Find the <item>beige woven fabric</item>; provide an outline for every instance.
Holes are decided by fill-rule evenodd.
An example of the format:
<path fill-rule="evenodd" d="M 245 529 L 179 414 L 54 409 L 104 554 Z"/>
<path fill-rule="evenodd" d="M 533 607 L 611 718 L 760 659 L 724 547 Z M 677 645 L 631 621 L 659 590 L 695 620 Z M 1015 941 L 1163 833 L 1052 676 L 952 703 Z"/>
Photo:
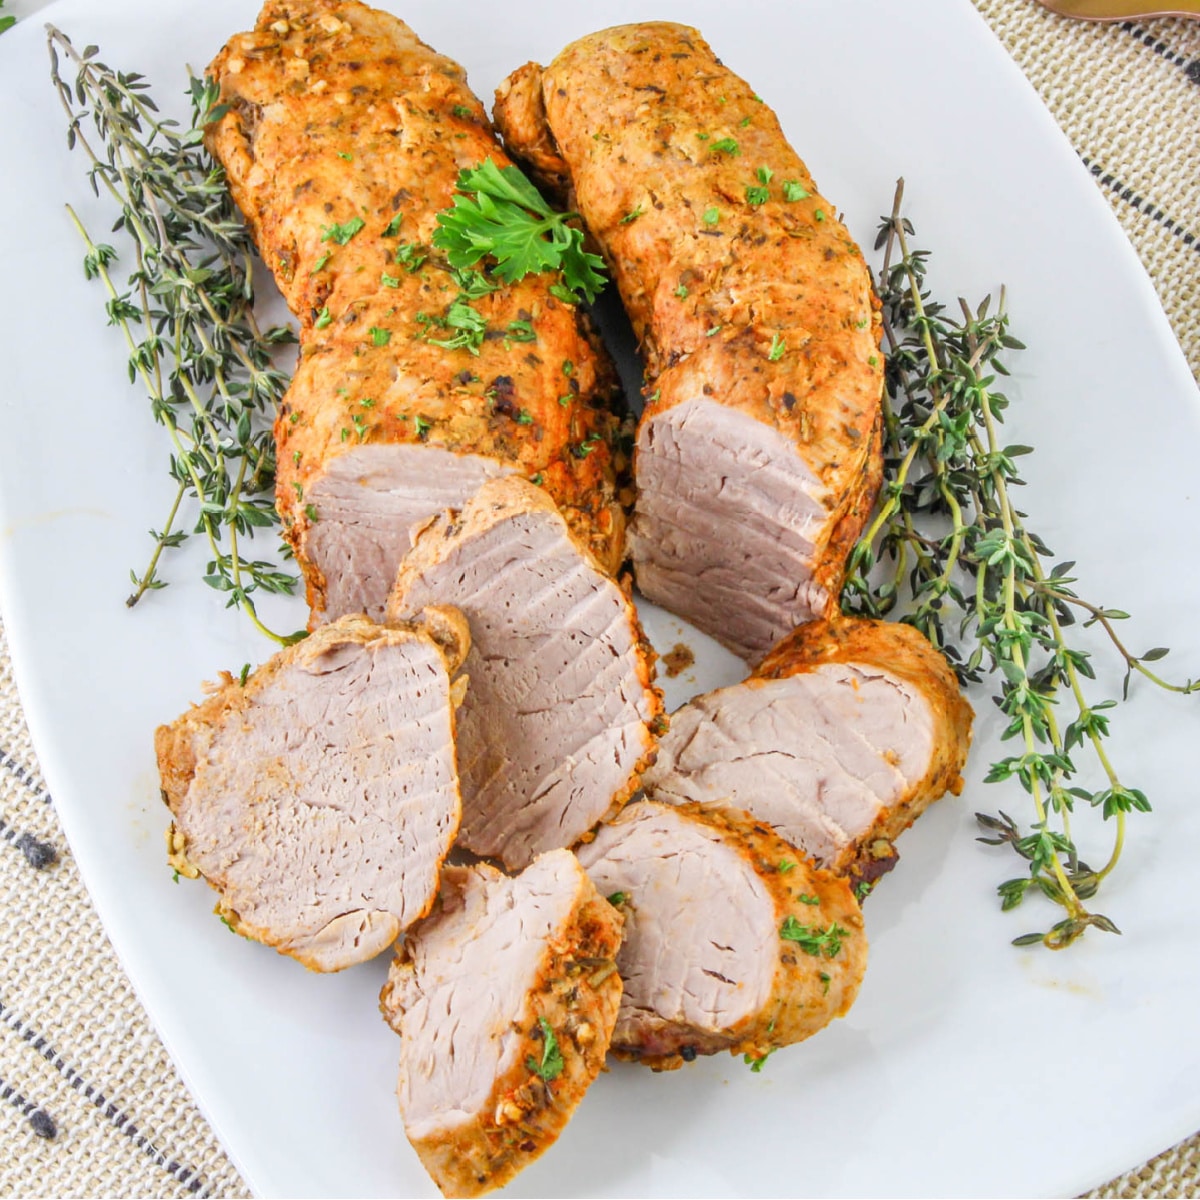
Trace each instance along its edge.
<path fill-rule="evenodd" d="M 1194 374 L 1200 381 L 1200 21 L 1171 19 L 1105 24 L 1071 21 L 1044 10 L 1032 0 L 975 0 L 976 6 L 1020 66 L 1099 183 L 1149 273 Z"/>
<path fill-rule="evenodd" d="M 139 1004 L 109 944 L 73 862 L 39 772 L 21 712 L 3 631 L 0 625 L 0 1095 L 0 1196 L 244 1196 L 249 1194 L 186 1091 Z M 54 853 L 58 861 L 36 866 Z"/>
<path fill-rule="evenodd" d="M 42 782 L 22 717 L 0 626 L 0 1101 L 0 1195 L 18 1197 L 61 1195 L 243 1196 L 248 1193 L 178 1078 L 111 951 L 70 856 Z M 1145 263 L 1192 368 L 1200 380 L 1200 22 L 1166 21 L 1118 26 L 1083 25 L 1051 16 L 1028 0 L 974 0 L 1041 95 L 1091 170 Z M 1091 1194 L 1097 1197 L 1178 1197 L 1200 1195 L 1200 1134 Z M 54 850 L 59 861 L 36 868 Z"/>

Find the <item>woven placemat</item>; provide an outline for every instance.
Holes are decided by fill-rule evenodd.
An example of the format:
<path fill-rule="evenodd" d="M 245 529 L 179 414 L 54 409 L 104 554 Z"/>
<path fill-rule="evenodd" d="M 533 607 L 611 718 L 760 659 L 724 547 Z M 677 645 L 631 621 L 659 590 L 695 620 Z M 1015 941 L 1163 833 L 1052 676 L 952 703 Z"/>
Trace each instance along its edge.
<path fill-rule="evenodd" d="M 148 1021 L 109 944 L 68 849 L 36 761 L 22 715 L 2 625 L 0 628 L 0 1087 L 0 1196 L 248 1196 L 248 1191 L 195 1106 Z"/>
<path fill-rule="evenodd" d="M 0 1196 L 245 1196 L 249 1192 L 194 1105 L 150 1026 L 104 935 L 62 835 L 28 738 L 0 627 L 0 1022 Z M 1095 177 L 1145 264 L 1195 375 L 1200 379 L 1200 24 L 1174 20 L 1104 26 L 1068 22 L 1045 12 L 1028 0 L 976 0 L 977 6 L 1039 92 Z M 1200 1190 L 1200 1134 L 1096 1191 L 1095 1197 L 1195 1196 Z"/>
<path fill-rule="evenodd" d="M 1200 380 L 1200 21 L 1173 19 L 1103 24 L 1066 20 L 1027 0 L 974 0 L 978 8 L 1042 98 L 1103 191 L 1151 277 L 1194 375 Z"/>

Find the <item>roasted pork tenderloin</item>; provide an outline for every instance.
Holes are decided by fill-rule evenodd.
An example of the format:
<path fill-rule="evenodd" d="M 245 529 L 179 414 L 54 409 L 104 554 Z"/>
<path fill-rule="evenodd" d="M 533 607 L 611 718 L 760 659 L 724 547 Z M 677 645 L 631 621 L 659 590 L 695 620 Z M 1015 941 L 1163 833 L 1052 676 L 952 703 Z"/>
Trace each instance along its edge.
<path fill-rule="evenodd" d="M 603 1066 L 619 1005 L 621 985 L 614 960 L 621 937 L 621 916 L 596 890 L 571 853 L 562 849 L 544 854 L 513 878 L 485 865 L 446 868 L 438 908 L 410 932 L 401 945 L 380 998 L 383 1015 L 401 1037 L 399 1104 L 406 1132 L 427 1171 L 446 1196 L 470 1197 L 503 1185 L 554 1142 Z"/>
<path fill-rule="evenodd" d="M 455 678 L 470 645 L 466 622 L 454 609 L 431 609 L 420 622 L 387 629 L 355 616 L 344 617 L 279 653 L 243 680 L 227 677 L 209 698 L 155 734 L 163 797 L 174 817 L 168 832 L 168 860 L 183 876 L 202 876 L 219 894 L 217 910 L 236 932 L 290 955 L 315 971 L 336 971 L 387 950 L 403 930 L 429 911 L 437 894 L 439 871 L 459 828 L 461 804 L 455 758 L 455 711 L 467 679 Z"/>
<path fill-rule="evenodd" d="M 917 629 L 899 623 L 843 618 L 807 624 L 781 641 L 747 681 L 699 696 L 675 712 L 645 781 L 647 793 L 659 802 L 731 805 L 746 810 L 820 865 L 869 884 L 896 863 L 894 840 L 933 801 L 948 791 L 958 794 L 970 741 L 972 711 L 946 662 Z"/>
<path fill-rule="evenodd" d="M 491 161 L 509 165 L 460 66 L 423 44 L 403 21 L 352 0 L 270 0 L 252 32 L 235 35 L 208 68 L 220 85 L 221 116 L 208 127 L 207 144 L 222 164 L 261 253 L 300 322 L 301 358 L 277 419 L 277 507 L 306 580 L 313 626 L 353 611 L 379 619 L 413 523 L 464 501 L 486 480 L 507 474 L 539 478 L 577 534 L 610 570 L 623 556 L 624 512 L 616 502 L 610 442 L 615 375 L 580 309 L 552 294 L 558 275 L 533 275 L 513 284 L 455 271 L 430 245 L 439 211 L 451 206 L 460 171 Z"/>
<path fill-rule="evenodd" d="M 791 628 L 836 608 L 847 554 L 867 517 L 881 478 L 878 430 L 883 373 L 878 305 L 864 257 L 780 129 L 776 116 L 746 82 L 722 65 L 696 30 L 663 21 L 608 28 L 572 43 L 546 69 L 529 63 L 499 88 L 494 116 L 509 149 L 545 186 L 563 188 L 606 257 L 643 350 L 648 401 L 637 431 L 635 470 L 637 498 L 628 544 L 639 590 L 754 663 Z"/>
<path fill-rule="evenodd" d="M 624 938 L 617 960 L 624 988 L 613 1040 L 613 1053 L 660 1070 L 676 1068 L 699 1055 L 727 1050 L 756 1062 L 776 1049 L 808 1038 L 851 1007 L 866 968 L 867 946 L 861 912 L 846 879 L 812 865 L 769 829 L 738 810 L 642 801 L 631 805 L 578 851 L 581 862 L 596 886 L 625 916 Z"/>
<path fill-rule="evenodd" d="M 524 480 L 508 477 L 486 483 L 462 509 L 440 515 L 417 533 L 414 548 L 399 569 L 388 610 L 391 619 L 407 620 L 431 604 L 451 604 L 462 611 L 471 625 L 472 647 L 465 666 L 472 683 L 458 717 L 458 760 L 465 806 L 460 845 L 518 870 L 544 850 L 572 845 L 602 819 L 615 813 L 639 786 L 662 722 L 661 696 L 652 684 L 653 655 L 629 598 L 576 538 L 545 491 Z"/>

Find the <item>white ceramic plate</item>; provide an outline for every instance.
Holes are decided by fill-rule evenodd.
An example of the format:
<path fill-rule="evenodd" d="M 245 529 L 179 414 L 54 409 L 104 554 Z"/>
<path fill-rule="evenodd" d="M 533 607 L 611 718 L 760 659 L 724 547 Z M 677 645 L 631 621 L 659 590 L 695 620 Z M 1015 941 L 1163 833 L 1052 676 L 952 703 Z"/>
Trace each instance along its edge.
<path fill-rule="evenodd" d="M 80 247 L 61 207 L 70 198 L 98 234 L 112 218 L 89 202 L 80 155 L 68 155 L 36 21 L 0 41 L 0 590 L 30 727 L 75 854 L 119 954 L 182 1072 L 251 1186 L 262 1195 L 416 1196 L 434 1190 L 404 1139 L 392 1097 L 397 1045 L 374 1011 L 383 962 L 326 978 L 230 935 L 211 913 L 213 895 L 202 885 L 174 886 L 164 861 L 151 732 L 197 697 L 200 681 L 269 650 L 199 582 L 195 560 L 169 562 L 170 589 L 126 611 L 127 568 L 142 561 L 169 494 L 164 447 L 142 394 L 124 383 L 124 346 L 104 324 L 99 287 L 83 282 Z M 1157 810 L 1134 823 L 1126 861 L 1101 904 L 1126 935 L 1093 935 L 1064 955 L 1010 949 L 1008 939 L 1053 919 L 1046 910 L 1001 916 L 991 890 L 1017 863 L 973 842 L 975 808 L 1025 810 L 1023 795 L 979 783 L 997 748 L 994 709 L 979 697 L 978 736 L 965 796 L 940 803 L 902 842 L 903 863 L 866 907 L 873 962 L 850 1017 L 753 1075 L 729 1057 L 666 1076 L 620 1066 L 599 1081 L 557 1146 L 514 1184 L 525 1195 L 1010 1195 L 1072 1193 L 1108 1178 L 1200 1127 L 1200 1040 L 1194 1030 L 1200 947 L 1193 878 L 1200 826 L 1194 779 L 1200 707 L 1135 685 L 1135 704 L 1115 717 L 1114 758 Z M 950 300 L 1008 285 L 1016 332 L 1029 343 L 1011 385 L 1011 437 L 1040 447 L 1028 467 L 1030 521 L 1056 550 L 1079 560 L 1085 594 L 1135 610 L 1132 645 L 1171 644 L 1173 671 L 1199 673 L 1196 471 L 1200 434 L 1198 395 L 1143 271 L 1068 144 L 966 0 L 683 3 L 679 0 L 612 0 L 600 7 L 535 1 L 471 6 L 392 1 L 426 40 L 464 62 L 480 95 L 528 57 L 546 58 L 594 25 L 651 16 L 691 20 L 778 111 L 792 139 L 866 245 L 901 173 L 921 243 L 935 248 L 933 285 Z M 253 23 L 255 0 L 61 2 L 42 13 L 114 65 L 149 73 L 161 102 L 181 96 L 186 62 L 200 69 L 230 33 Z M 705 654 L 668 699 L 732 678 L 728 661 Z M 648 622 L 660 649 L 678 640 L 680 626 L 660 614 Z M 276 619 L 299 625 L 299 603 Z"/>

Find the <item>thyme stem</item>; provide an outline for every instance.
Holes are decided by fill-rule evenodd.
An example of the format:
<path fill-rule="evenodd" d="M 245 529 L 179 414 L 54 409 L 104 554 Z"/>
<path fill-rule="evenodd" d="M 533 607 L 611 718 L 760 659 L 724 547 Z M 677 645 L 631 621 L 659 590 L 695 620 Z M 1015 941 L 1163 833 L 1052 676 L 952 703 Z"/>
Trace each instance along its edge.
<path fill-rule="evenodd" d="M 890 217 L 882 218 L 876 249 L 884 248 L 880 284 L 884 340 L 889 355 L 883 417 L 885 477 L 879 508 L 851 555 L 842 601 L 845 611 L 878 617 L 898 609 L 945 654 L 964 685 L 997 677 L 996 702 L 1008 720 L 1002 738 L 1015 740 L 1020 750 L 991 765 L 987 782 L 1017 781 L 1031 799 L 1033 820 L 1027 832 L 1009 816 L 977 814 L 988 844 L 1009 846 L 1025 862 L 1028 874 L 998 885 L 1003 908 L 1017 908 L 1032 888 L 1066 911 L 1048 931 L 1015 938 L 1016 944 L 1064 948 L 1092 927 L 1119 933 L 1114 922 L 1085 906 L 1122 858 L 1129 813 L 1151 808 L 1143 792 L 1123 784 L 1104 743 L 1114 699 L 1090 704 L 1082 680 L 1095 677 L 1087 653 L 1070 646 L 1066 633 L 1077 609 L 1104 632 L 1126 665 L 1126 690 L 1134 671 L 1167 690 L 1186 693 L 1200 688 L 1200 681 L 1170 684 L 1145 665 L 1168 653 L 1161 647 L 1136 656 L 1121 643 L 1112 624 L 1128 614 L 1084 601 L 1070 588 L 1069 561 L 1045 568 L 1052 556 L 1012 502 L 1012 488 L 1021 484 L 1015 460 L 1031 448 L 1002 443 L 1000 429 L 1008 400 L 996 388 L 996 376 L 1007 375 L 1000 352 L 1024 348 L 1009 332 L 1003 288 L 994 313 L 987 298 L 976 309 L 960 299 L 961 318 L 953 319 L 924 290 L 927 252 L 911 247 L 912 225 L 900 210 L 904 185 L 899 181 Z M 1080 801 L 1114 822 L 1111 851 L 1104 867 L 1094 872 L 1077 852 L 1072 818 Z M 1080 786 L 1077 750 L 1088 750 L 1105 785 L 1095 790 Z M 1074 708 L 1068 719 L 1059 720 L 1065 704 Z"/>
<path fill-rule="evenodd" d="M 273 562 L 245 559 L 240 545 L 259 528 L 276 528 L 272 418 L 288 379 L 272 362 L 276 347 L 296 339 L 287 327 L 260 328 L 253 314 L 252 244 L 229 195 L 222 172 L 203 149 L 203 132 L 219 96 L 214 82 L 191 79 L 192 123 L 186 130 L 160 115 L 142 76 L 115 71 L 98 61 L 96 46 L 78 52 L 62 32 L 48 26 L 51 77 L 68 118 L 68 145 L 82 148 L 90 164 L 88 174 L 94 193 L 111 197 L 121 212 L 113 230 L 127 234 L 135 263 L 125 293 L 118 288 L 109 269 L 118 256 L 113 246 L 95 243 L 70 205 L 67 210 L 85 245 L 85 275 L 102 281 L 110 323 L 121 328 L 129 353 L 130 381 L 141 378 L 155 419 L 166 428 L 171 447 L 170 471 L 177 488 L 162 531 L 151 531 L 155 549 L 142 575 L 130 572 L 134 587 L 128 605 L 166 584 L 158 574 L 163 551 L 182 545 L 189 533 L 179 527 L 186 498 L 196 503 L 194 533 L 202 533 L 210 554 L 204 582 L 226 594 L 229 605 L 242 608 L 260 631 L 281 645 L 297 638 L 274 633 L 259 620 L 254 592 L 292 593 L 298 580 Z M 71 84 L 59 73 L 60 50 L 76 70 Z M 90 140 L 83 127 L 89 118 L 98 140 Z"/>

